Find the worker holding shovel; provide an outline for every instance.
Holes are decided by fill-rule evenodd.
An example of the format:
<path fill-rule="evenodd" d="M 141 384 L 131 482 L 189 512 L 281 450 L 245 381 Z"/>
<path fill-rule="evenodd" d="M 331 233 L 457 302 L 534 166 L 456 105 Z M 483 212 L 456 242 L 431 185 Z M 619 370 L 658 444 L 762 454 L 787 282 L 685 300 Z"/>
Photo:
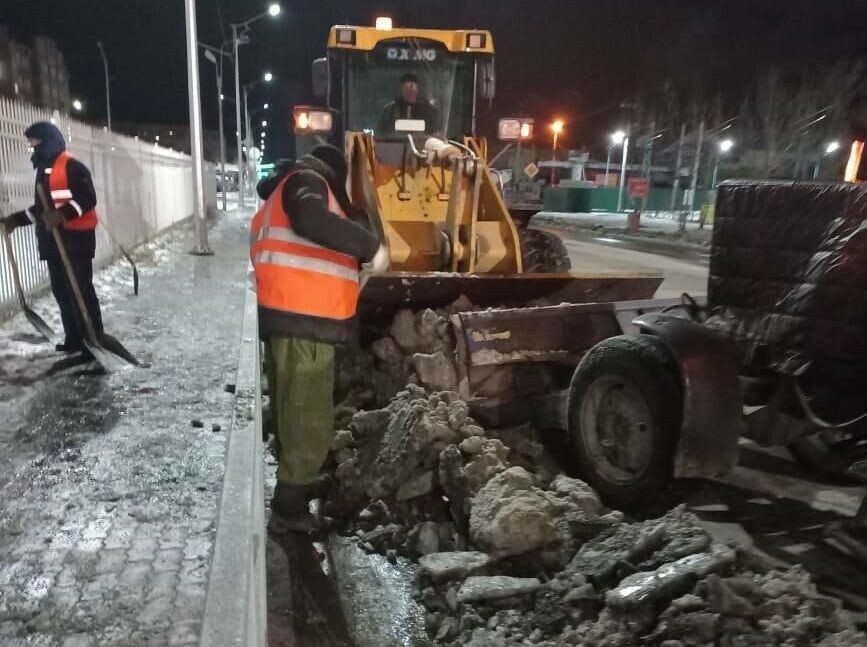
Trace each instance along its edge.
<path fill-rule="evenodd" d="M 58 231 L 80 289 L 82 300 L 96 333 L 102 333 L 102 319 L 99 302 L 93 284 L 93 259 L 95 254 L 97 217 L 95 209 L 97 200 L 90 172 L 84 164 L 70 156 L 66 151 L 65 140 L 57 127 L 50 122 L 36 122 L 24 132 L 33 150 L 31 160 L 36 171 L 37 198 L 34 206 L 1 219 L 0 223 L 8 234 L 17 227 L 35 223 L 40 258 L 47 262 L 52 290 L 60 310 L 65 336 L 64 342 L 56 345 L 58 351 L 90 353 L 85 344 L 85 325 L 80 312 L 54 236 L 54 230 Z M 38 195 L 40 186 L 49 197 L 51 209 L 44 209 Z"/>

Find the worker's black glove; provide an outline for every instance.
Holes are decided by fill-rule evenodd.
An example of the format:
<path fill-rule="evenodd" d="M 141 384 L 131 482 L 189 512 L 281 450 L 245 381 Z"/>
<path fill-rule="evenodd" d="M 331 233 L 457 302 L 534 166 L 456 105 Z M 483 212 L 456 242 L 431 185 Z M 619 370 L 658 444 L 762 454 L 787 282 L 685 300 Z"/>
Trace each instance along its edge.
<path fill-rule="evenodd" d="M 19 212 L 9 216 L 0 218 L 0 225 L 7 234 L 11 234 L 19 225 L 19 216 L 23 214 L 23 212 Z"/>
<path fill-rule="evenodd" d="M 65 220 L 65 218 L 61 212 L 56 210 L 51 210 L 41 214 L 46 227 L 50 231 L 52 231 L 62 224 Z"/>

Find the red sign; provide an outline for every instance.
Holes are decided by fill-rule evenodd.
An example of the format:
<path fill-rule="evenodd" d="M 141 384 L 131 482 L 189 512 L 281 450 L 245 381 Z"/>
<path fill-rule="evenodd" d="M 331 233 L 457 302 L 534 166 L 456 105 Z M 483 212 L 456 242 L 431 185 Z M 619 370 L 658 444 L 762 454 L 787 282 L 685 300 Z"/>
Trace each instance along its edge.
<path fill-rule="evenodd" d="M 643 198 L 648 195 L 650 188 L 650 182 L 649 178 L 630 178 L 628 181 L 628 194 L 630 198 Z"/>

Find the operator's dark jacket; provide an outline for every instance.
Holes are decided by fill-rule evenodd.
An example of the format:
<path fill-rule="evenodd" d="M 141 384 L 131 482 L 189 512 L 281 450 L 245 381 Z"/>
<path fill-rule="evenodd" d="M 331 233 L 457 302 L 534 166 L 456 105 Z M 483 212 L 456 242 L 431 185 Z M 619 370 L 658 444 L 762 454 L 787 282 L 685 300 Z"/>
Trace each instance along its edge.
<path fill-rule="evenodd" d="M 425 133 L 437 133 L 440 128 L 438 110 L 427 100 L 420 98 L 414 103 L 408 103 L 401 96 L 384 107 L 376 133 L 378 135 L 386 135 L 393 134 L 395 121 L 402 119 L 420 119 L 425 121 Z"/>
<path fill-rule="evenodd" d="M 41 144 L 32 156 L 31 160 L 36 171 L 36 185 L 41 184 L 50 201 L 49 175 L 46 170 L 50 170 L 57 158 L 66 148 L 64 138 L 56 126 L 47 122 L 39 122 L 29 127 L 25 136 L 42 140 Z M 90 172 L 85 165 L 72 157 L 67 164 L 67 177 L 72 198 L 81 207 L 81 213 L 86 213 L 96 206 L 97 200 Z M 42 260 L 52 260 L 60 258 L 51 232 L 47 231 L 41 218 L 42 208 L 38 195 L 34 189 L 34 205 L 26 210 L 15 213 L 12 217 L 17 225 L 24 226 L 35 222 L 39 253 Z M 95 231 L 66 230 L 59 228 L 67 253 L 72 257 L 82 257 L 93 258 L 95 253 Z M 59 211 L 68 220 L 80 217 L 71 204 L 65 204 Z"/>
<path fill-rule="evenodd" d="M 352 215 L 354 211 L 343 187 L 345 180 L 337 179 L 330 167 L 318 159 L 308 155 L 301 158 L 295 163 L 279 165 L 276 174 L 259 182 L 256 190 L 262 200 L 267 200 L 284 176 L 294 170 L 300 170 L 284 184 L 281 197 L 283 208 L 290 217 L 292 230 L 299 235 L 321 246 L 357 258 L 360 263 L 370 261 L 375 255 L 379 246 L 377 238 L 366 229 L 349 218 L 342 218 L 328 210 L 328 189 L 329 185 L 345 213 Z M 353 340 L 357 331 L 357 319 L 329 320 L 259 308 L 259 321 L 260 337 L 289 336 L 336 344 Z"/>

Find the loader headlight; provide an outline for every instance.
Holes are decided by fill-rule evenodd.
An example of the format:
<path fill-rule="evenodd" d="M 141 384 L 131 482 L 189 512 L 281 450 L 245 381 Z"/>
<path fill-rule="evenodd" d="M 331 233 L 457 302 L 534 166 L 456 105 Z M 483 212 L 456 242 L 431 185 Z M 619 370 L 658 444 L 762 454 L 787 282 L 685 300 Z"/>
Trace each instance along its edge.
<path fill-rule="evenodd" d="M 356 43 L 356 32 L 352 29 L 341 28 L 337 30 L 337 43 L 343 45 L 349 45 L 354 46 Z"/>
<path fill-rule="evenodd" d="M 293 109 L 294 125 L 294 133 L 299 134 L 330 133 L 333 128 L 333 116 L 331 112 L 322 108 L 314 108 L 307 106 L 297 106 Z"/>
<path fill-rule="evenodd" d="M 483 49 L 486 45 L 486 34 L 482 33 L 469 33 L 466 37 L 466 49 Z"/>
<path fill-rule="evenodd" d="M 498 138 L 503 141 L 524 140 L 532 138 L 533 132 L 533 120 L 528 118 L 503 118 L 499 120 L 498 129 Z"/>

